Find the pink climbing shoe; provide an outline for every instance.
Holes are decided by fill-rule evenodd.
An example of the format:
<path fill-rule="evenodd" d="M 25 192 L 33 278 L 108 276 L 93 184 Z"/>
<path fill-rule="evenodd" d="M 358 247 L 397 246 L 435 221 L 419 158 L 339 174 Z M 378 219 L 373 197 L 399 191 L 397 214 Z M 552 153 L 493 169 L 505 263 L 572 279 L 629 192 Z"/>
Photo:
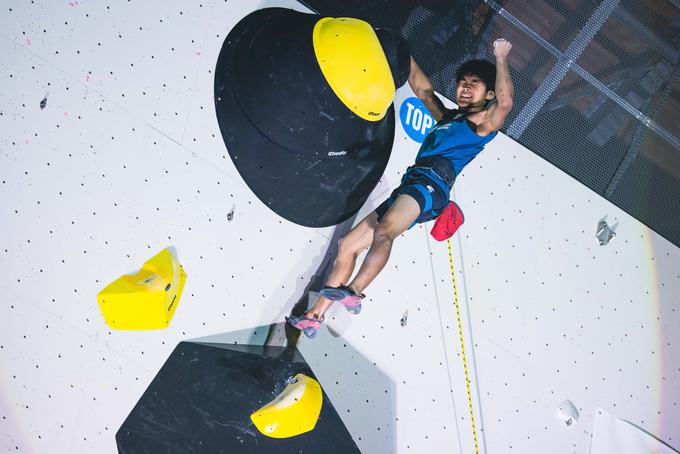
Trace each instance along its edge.
<path fill-rule="evenodd" d="M 319 319 L 315 318 L 307 318 L 306 313 L 301 316 L 294 316 L 286 317 L 286 321 L 292 326 L 297 329 L 302 331 L 305 336 L 311 339 L 315 338 L 317 335 L 324 318 Z"/>
<path fill-rule="evenodd" d="M 361 311 L 361 300 L 366 296 L 363 294 L 357 295 L 349 286 L 341 285 L 337 287 L 325 286 L 319 291 L 320 295 L 332 301 L 336 301 L 344 305 L 347 311 L 353 314 L 359 314 Z"/>

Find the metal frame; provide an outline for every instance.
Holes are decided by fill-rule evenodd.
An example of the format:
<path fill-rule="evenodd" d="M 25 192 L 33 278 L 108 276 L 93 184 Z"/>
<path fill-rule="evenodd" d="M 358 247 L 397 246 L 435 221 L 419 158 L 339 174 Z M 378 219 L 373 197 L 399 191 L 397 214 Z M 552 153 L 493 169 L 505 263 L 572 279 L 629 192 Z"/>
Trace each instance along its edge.
<path fill-rule="evenodd" d="M 680 149 L 680 140 L 599 80 L 577 64 L 576 60 L 587 44 L 586 39 L 590 40 L 618 6 L 619 0 L 607 0 L 603 1 L 565 53 L 561 51 L 493 0 L 483 0 L 499 15 L 525 33 L 540 46 L 558 59 L 558 62 L 521 112 L 507 130 L 508 135 L 518 140 L 540 109 L 557 87 L 560 81 L 569 69 L 573 71 L 610 99 L 664 139 L 676 148 Z"/>

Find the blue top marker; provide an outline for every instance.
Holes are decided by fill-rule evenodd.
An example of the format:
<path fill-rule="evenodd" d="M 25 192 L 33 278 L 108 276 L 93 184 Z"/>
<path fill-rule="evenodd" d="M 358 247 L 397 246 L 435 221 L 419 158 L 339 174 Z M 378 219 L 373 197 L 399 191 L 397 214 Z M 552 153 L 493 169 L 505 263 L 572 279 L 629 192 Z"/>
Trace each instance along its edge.
<path fill-rule="evenodd" d="M 427 108 L 421 100 L 416 97 L 410 97 L 402 102 L 400 110 L 400 117 L 402 125 L 404 129 L 411 139 L 419 143 L 423 142 L 425 137 L 435 124 L 434 118 L 430 114 Z"/>

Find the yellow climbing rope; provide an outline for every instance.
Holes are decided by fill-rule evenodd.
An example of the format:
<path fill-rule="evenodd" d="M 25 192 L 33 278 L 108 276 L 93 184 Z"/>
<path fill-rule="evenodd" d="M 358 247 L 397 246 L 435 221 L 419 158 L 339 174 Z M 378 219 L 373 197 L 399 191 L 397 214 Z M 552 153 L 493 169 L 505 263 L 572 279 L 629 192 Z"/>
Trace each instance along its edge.
<path fill-rule="evenodd" d="M 470 386 L 470 382 L 465 351 L 462 325 L 455 277 L 455 273 L 453 259 L 452 248 L 450 240 L 447 240 L 452 279 L 453 283 L 454 294 L 456 313 L 457 317 L 463 363 L 467 390 L 467 395 L 472 427 L 473 437 L 475 448 L 475 453 L 479 454 L 479 450 L 477 437 L 475 420 Z"/>

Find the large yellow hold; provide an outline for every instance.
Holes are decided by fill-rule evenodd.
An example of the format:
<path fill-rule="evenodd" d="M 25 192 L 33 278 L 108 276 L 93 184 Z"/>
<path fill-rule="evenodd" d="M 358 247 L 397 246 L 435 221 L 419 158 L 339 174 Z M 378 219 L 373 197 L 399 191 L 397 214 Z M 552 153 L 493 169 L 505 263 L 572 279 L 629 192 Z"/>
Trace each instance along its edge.
<path fill-rule="evenodd" d="M 327 17 L 319 20 L 315 25 L 313 32 L 313 43 L 314 51 L 324 77 L 339 99 L 355 114 L 368 121 L 379 121 L 384 117 L 393 100 L 396 89 L 389 65 L 377 35 L 371 25 L 364 21 L 352 18 L 333 18 Z"/>
<path fill-rule="evenodd" d="M 128 330 L 146 330 L 167 328 L 175 312 L 186 280 L 186 274 L 179 263 L 167 248 L 147 261 L 137 273 L 122 276 L 114 281 L 102 290 L 97 296 L 101 312 L 107 325 L 113 329 Z"/>
<path fill-rule="evenodd" d="M 252 414 L 251 419 L 259 431 L 264 435 L 274 438 L 287 438 L 311 431 L 315 426 L 321 410 L 323 397 L 321 386 L 318 381 L 303 374 L 298 373 L 277 398 Z"/>

